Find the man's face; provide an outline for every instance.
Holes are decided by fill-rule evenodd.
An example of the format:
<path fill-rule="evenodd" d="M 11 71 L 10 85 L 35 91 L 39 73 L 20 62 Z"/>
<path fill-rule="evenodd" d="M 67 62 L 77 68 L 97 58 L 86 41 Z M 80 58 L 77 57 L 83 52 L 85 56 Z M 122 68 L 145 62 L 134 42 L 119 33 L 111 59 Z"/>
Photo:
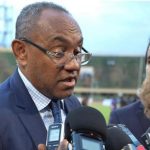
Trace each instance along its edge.
<path fill-rule="evenodd" d="M 23 72 L 26 76 L 39 91 L 48 97 L 63 98 L 71 95 L 73 92 L 74 87 L 77 81 L 78 75 L 79 77 L 80 66 L 75 59 L 73 59 L 65 64 L 65 65 L 60 67 L 57 63 L 54 62 L 52 57 L 50 58 L 45 54 L 35 47 L 33 45 L 27 44 L 27 49 L 28 53 L 27 58 L 27 63 Z M 77 53 L 77 47 L 81 47 L 82 45 L 82 35 L 79 27 L 76 22 L 72 19 L 72 17 L 64 13 L 53 10 L 48 9 L 43 11 L 38 22 L 38 28 L 39 26 L 37 33 L 32 33 L 32 42 L 36 43 L 42 47 L 54 52 L 60 51 L 60 50 L 66 53 L 70 53 L 75 54 Z"/>

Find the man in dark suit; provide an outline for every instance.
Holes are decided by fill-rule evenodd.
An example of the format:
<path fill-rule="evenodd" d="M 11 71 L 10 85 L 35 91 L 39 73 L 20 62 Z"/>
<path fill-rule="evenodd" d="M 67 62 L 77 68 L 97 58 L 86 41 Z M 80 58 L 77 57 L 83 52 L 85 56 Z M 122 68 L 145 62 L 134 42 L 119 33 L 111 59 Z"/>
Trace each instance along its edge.
<path fill-rule="evenodd" d="M 59 103 L 59 109 L 61 116 L 61 121 L 64 122 L 67 113 L 76 108 L 81 106 L 79 102 L 75 96 L 73 96 L 73 91 L 78 78 L 81 65 L 87 63 L 91 55 L 82 47 L 83 39 L 81 31 L 79 26 L 68 11 L 61 7 L 55 4 L 47 2 L 39 2 L 26 6 L 21 12 L 17 19 L 16 26 L 16 36 L 12 43 L 12 49 L 18 66 L 14 73 L 5 81 L 0 86 L 0 121 L 1 119 L 0 128 L 0 150 L 37 150 L 38 145 L 41 143 L 45 144 L 46 140 L 48 126 L 54 122 L 55 118 L 53 112 L 52 102 Z"/>
<path fill-rule="evenodd" d="M 148 113 L 150 110 L 149 106 L 150 102 L 150 97 L 148 96 L 150 92 L 150 70 L 149 66 L 150 60 L 150 43 L 148 43 L 145 59 L 146 68 L 146 77 L 140 90 L 139 89 L 140 100 L 116 110 L 112 111 L 109 122 L 111 124 L 124 124 L 135 136 L 142 144 L 141 136 L 142 134 L 146 132 L 146 131 L 150 126 L 150 112 L 148 118 Z"/>

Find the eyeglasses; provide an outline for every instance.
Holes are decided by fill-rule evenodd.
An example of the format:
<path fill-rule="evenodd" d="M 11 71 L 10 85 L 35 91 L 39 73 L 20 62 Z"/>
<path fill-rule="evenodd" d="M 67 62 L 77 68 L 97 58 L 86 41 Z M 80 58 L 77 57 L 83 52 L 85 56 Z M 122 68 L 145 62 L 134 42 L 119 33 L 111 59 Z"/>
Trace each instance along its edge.
<path fill-rule="evenodd" d="M 55 52 L 56 51 L 51 51 L 38 45 L 39 44 L 36 44 L 30 40 L 29 40 L 25 38 L 20 38 L 18 39 L 26 42 L 32 45 L 37 48 L 43 52 L 48 55 L 48 57 L 52 59 L 54 63 L 55 63 L 60 66 L 64 66 L 65 64 L 69 62 L 73 59 L 75 59 L 79 65 L 86 65 L 89 61 L 92 55 L 92 54 L 87 51 L 87 50 L 82 47 L 80 47 L 78 48 L 78 52 L 77 54 L 69 53 L 61 51 Z M 82 53 L 80 52 L 83 51 Z"/>

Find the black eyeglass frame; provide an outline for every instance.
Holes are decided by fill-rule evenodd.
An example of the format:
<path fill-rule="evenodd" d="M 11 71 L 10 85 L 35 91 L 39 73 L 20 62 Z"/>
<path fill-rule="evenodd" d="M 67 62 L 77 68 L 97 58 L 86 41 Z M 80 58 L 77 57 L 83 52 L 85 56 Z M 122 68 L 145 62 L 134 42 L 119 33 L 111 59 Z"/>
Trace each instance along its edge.
<path fill-rule="evenodd" d="M 42 47 L 39 45 L 26 38 L 19 38 L 19 40 L 26 42 L 34 46 L 43 52 L 49 55 L 57 57 L 55 55 L 55 52 L 51 52 L 51 51 L 49 51 L 48 49 Z M 87 63 L 84 64 L 87 64 L 92 56 L 92 54 L 88 52 L 84 47 L 81 47 L 81 48 L 85 53 L 83 53 L 83 54 L 89 54 L 90 56 L 89 56 L 89 60 L 87 60 Z M 81 63 L 82 66 L 84 63 L 83 64 Z M 49 53 L 49 54 L 48 53 Z M 81 54 L 82 54 L 82 53 Z"/>

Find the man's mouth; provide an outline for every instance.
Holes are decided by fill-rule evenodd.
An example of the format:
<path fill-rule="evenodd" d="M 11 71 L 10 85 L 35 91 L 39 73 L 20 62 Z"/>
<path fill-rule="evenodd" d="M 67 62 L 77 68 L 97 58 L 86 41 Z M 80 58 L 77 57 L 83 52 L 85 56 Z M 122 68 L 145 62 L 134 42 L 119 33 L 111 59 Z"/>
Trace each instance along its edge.
<path fill-rule="evenodd" d="M 67 87 L 71 88 L 75 86 L 76 82 L 76 78 L 67 78 L 61 81 L 65 87 Z"/>

